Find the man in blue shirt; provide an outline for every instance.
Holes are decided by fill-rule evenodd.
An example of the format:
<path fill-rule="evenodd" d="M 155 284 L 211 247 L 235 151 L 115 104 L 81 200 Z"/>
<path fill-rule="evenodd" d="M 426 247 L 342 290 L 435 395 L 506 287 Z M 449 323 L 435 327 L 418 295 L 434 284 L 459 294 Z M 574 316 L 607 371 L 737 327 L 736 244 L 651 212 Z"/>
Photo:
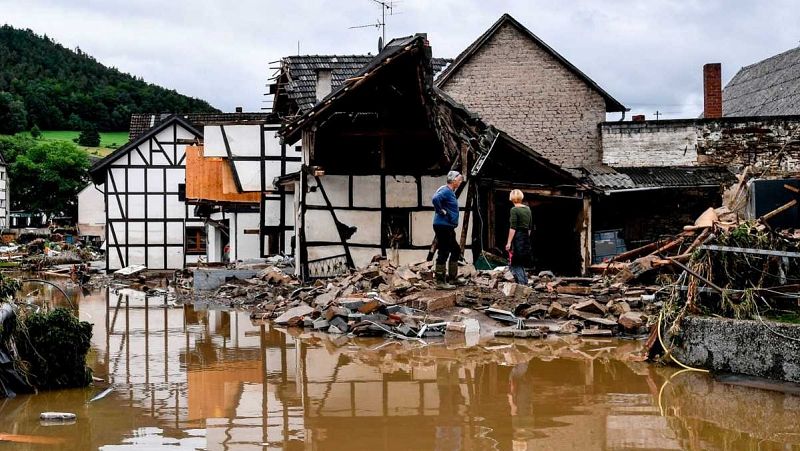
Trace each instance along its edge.
<path fill-rule="evenodd" d="M 447 175 L 447 184 L 437 189 L 432 198 L 432 203 L 434 207 L 433 227 L 437 244 L 437 256 L 435 266 L 435 271 L 437 286 L 442 289 L 451 289 L 455 288 L 448 281 L 455 281 L 458 274 L 458 261 L 460 257 L 460 247 L 456 239 L 455 230 L 459 222 L 459 211 L 458 202 L 455 192 L 463 181 L 463 177 L 458 171 L 450 171 Z M 449 279 L 447 274 L 449 271 Z"/>

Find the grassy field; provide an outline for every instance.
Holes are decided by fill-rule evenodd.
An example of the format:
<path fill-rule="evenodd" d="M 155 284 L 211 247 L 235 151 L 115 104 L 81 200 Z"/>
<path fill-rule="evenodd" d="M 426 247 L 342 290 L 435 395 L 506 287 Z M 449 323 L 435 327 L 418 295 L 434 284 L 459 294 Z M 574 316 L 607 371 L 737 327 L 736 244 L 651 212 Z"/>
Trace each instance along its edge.
<path fill-rule="evenodd" d="M 99 147 L 81 147 L 87 150 L 88 153 L 95 155 L 104 156 L 111 152 L 115 149 L 127 143 L 128 139 L 128 131 L 120 132 L 100 132 L 101 140 Z M 63 141 L 74 142 L 73 140 L 78 138 L 80 131 L 42 131 L 42 136 L 38 139 L 46 141 Z M 30 135 L 28 131 L 20 134 Z"/>

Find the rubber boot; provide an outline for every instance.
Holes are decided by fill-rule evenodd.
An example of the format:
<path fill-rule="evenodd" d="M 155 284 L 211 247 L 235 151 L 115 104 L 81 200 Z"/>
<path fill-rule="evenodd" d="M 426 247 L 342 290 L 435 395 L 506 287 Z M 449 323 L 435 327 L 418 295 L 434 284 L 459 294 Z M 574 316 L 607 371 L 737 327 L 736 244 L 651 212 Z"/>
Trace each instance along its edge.
<path fill-rule="evenodd" d="M 458 261 L 449 261 L 448 264 L 448 276 L 447 280 L 449 284 L 456 285 L 463 285 L 463 283 L 459 283 L 458 278 Z"/>
<path fill-rule="evenodd" d="M 436 281 L 436 288 L 442 290 L 451 290 L 455 288 L 455 287 L 447 282 L 446 265 L 444 264 L 436 264 L 434 268 L 435 275 Z"/>

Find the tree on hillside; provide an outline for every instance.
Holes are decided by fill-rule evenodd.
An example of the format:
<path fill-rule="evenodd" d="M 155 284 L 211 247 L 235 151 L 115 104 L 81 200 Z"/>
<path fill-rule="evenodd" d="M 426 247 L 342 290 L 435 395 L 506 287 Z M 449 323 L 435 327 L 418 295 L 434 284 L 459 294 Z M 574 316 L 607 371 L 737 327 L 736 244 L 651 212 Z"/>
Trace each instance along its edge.
<path fill-rule="evenodd" d="M 99 147 L 101 138 L 96 126 L 91 123 L 86 123 L 82 129 L 77 141 L 79 145 L 87 147 Z"/>
<path fill-rule="evenodd" d="M 14 134 L 27 129 L 27 115 L 24 103 L 20 98 L 8 92 L 0 92 L 0 134 Z"/>
<path fill-rule="evenodd" d="M 34 123 L 45 130 L 81 130 L 84 122 L 94 123 L 99 130 L 110 131 L 128 130 L 131 112 L 151 113 L 172 112 L 192 113 L 219 112 L 205 101 L 185 96 L 174 91 L 145 82 L 140 78 L 103 65 L 82 51 L 68 49 L 48 38 L 37 35 L 30 30 L 19 30 L 4 24 L 0 29 L 0 91 L 7 91 L 21 100 L 27 112 L 27 122 L 21 129 L 26 129 Z"/>
<path fill-rule="evenodd" d="M 36 142 L 35 145 L 19 152 L 14 162 L 9 165 L 9 175 L 12 180 L 11 187 L 12 209 L 42 212 L 50 216 L 64 215 L 77 217 L 77 194 L 89 182 L 88 169 L 91 164 L 86 153 L 71 143 L 65 142 Z"/>
<path fill-rule="evenodd" d="M 9 136 L 0 135 L 0 153 L 3 157 L 7 165 L 11 165 L 14 162 L 19 154 L 26 153 L 31 148 L 37 145 L 38 142 L 31 138 L 23 135 Z"/>
<path fill-rule="evenodd" d="M 37 139 L 40 137 L 41 137 L 41 131 L 38 126 L 34 124 L 30 131 L 30 134 L 32 138 Z"/>

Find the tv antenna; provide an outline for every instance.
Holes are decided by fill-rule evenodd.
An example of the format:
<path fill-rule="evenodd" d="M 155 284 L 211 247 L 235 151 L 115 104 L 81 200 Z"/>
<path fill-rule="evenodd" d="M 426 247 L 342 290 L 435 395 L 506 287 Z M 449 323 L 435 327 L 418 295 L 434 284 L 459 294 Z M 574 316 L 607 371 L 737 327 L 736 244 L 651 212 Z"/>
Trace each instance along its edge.
<path fill-rule="evenodd" d="M 394 14 L 394 9 L 396 6 L 397 1 L 377 0 L 371 0 L 381 7 L 381 16 L 375 23 L 356 26 L 349 27 L 349 29 L 354 29 L 375 27 L 381 29 L 381 37 L 379 43 L 379 51 L 381 50 L 386 39 L 386 12 L 388 12 L 390 16 Z"/>

